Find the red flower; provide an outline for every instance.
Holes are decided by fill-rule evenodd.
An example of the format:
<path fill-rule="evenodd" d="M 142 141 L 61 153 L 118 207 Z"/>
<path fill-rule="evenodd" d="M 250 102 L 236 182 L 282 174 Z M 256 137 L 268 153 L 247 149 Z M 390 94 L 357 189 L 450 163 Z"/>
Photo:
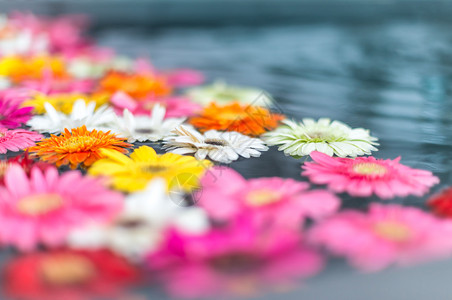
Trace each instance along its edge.
<path fill-rule="evenodd" d="M 127 262 L 124 258 L 117 256 L 106 250 L 89 251 L 59 250 L 57 251 L 36 253 L 21 257 L 11 262 L 5 269 L 5 278 L 4 282 L 6 294 L 14 298 L 26 299 L 65 300 L 75 300 L 90 299 L 90 296 L 109 296 L 118 295 L 121 288 L 138 282 L 139 276 L 139 271 Z"/>
<path fill-rule="evenodd" d="M 25 152 L 21 154 L 11 158 L 7 160 L 1 160 L 0 163 L 0 186 L 4 184 L 4 175 L 9 165 L 14 164 L 12 163 L 18 164 L 23 168 L 28 175 L 29 175 L 31 170 L 34 166 L 39 168 L 40 170 L 44 170 L 47 168 L 52 166 L 51 164 L 39 161 L 37 162 L 30 158 L 28 152 Z"/>
<path fill-rule="evenodd" d="M 452 187 L 450 187 L 434 195 L 429 199 L 427 203 L 430 208 L 435 214 L 443 217 L 447 217 L 452 218 Z"/>

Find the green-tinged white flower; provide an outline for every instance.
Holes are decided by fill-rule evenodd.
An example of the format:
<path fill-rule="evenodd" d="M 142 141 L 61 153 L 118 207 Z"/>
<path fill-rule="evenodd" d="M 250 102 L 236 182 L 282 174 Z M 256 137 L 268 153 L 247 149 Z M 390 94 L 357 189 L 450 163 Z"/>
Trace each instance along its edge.
<path fill-rule="evenodd" d="M 220 80 L 212 84 L 188 89 L 187 96 L 194 102 L 196 102 L 202 105 L 208 105 L 211 101 L 221 105 L 236 101 L 241 103 L 262 106 L 269 106 L 271 103 L 271 99 L 261 90 L 256 88 L 228 85 Z"/>
<path fill-rule="evenodd" d="M 80 79 L 101 78 L 104 74 L 110 70 L 123 71 L 128 71 L 132 70 L 133 66 L 133 61 L 125 57 L 118 56 L 113 59 L 109 61 L 99 62 L 93 60 L 88 58 L 82 57 L 76 58 L 70 61 L 68 65 L 68 72 L 76 78 Z"/>
<path fill-rule="evenodd" d="M 369 130 L 361 128 L 352 128 L 345 124 L 339 121 L 332 121 L 327 118 L 322 118 L 317 121 L 309 118 L 304 118 L 301 123 L 288 120 L 283 121 L 283 125 L 279 127 L 275 130 L 264 135 L 264 139 L 268 145 L 281 145 L 278 149 L 288 155 L 296 157 L 300 157 L 308 155 L 313 151 L 317 151 L 322 152 L 330 156 L 336 155 L 340 157 L 354 157 L 364 155 L 370 155 L 372 151 L 377 151 L 376 145 L 377 138 L 370 136 Z"/>

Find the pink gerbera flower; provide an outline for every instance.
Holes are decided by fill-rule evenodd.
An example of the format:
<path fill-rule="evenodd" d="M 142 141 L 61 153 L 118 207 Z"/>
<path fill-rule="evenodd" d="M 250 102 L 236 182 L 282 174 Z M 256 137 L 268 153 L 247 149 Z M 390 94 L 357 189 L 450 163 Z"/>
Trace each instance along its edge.
<path fill-rule="evenodd" d="M 24 90 L 11 90 L 0 92 L 0 128 L 16 128 L 27 122 L 31 117 L 31 113 L 34 107 L 26 107 L 20 108 L 21 103 L 24 99 L 25 94 L 29 94 Z"/>
<path fill-rule="evenodd" d="M 164 106 L 166 110 L 165 118 L 170 118 L 187 117 L 195 115 L 202 108 L 199 104 L 192 102 L 186 98 L 182 97 L 156 98 L 150 98 L 138 101 L 123 92 L 117 92 L 112 96 L 111 101 L 115 108 L 118 114 L 122 113 L 124 109 L 127 109 L 135 115 L 149 115 L 156 103 L 158 103 Z"/>
<path fill-rule="evenodd" d="M 328 191 L 318 190 L 307 191 L 309 186 L 306 182 L 299 182 L 292 179 L 285 179 L 277 177 L 269 178 L 244 179 L 239 173 L 229 168 L 216 168 L 212 169 L 201 181 L 202 191 L 198 204 L 214 219 L 225 221 L 235 218 L 241 215 L 245 215 L 256 223 L 262 225 L 270 223 L 277 227 L 292 228 L 298 230 L 305 217 L 317 219 L 330 215 L 339 209 L 340 200 Z"/>
<path fill-rule="evenodd" d="M 219 295 L 230 296 L 234 295 L 251 296 L 274 287 L 293 285 L 298 279 L 312 276 L 316 274 L 322 269 L 324 262 L 323 257 L 300 243 L 300 235 L 290 231 L 278 230 L 262 231 L 253 226 L 248 218 L 243 218 L 232 226 L 215 228 L 202 235 L 188 235 L 175 231 L 168 232 L 159 250 L 148 257 L 150 269 L 155 272 L 164 287 L 174 296 L 189 298 L 211 297 Z"/>
<path fill-rule="evenodd" d="M 76 79 L 72 78 L 68 79 L 64 78 L 55 78 L 51 72 L 45 72 L 42 79 L 33 80 L 29 80 L 22 83 L 23 86 L 35 92 L 46 94 L 74 93 L 82 93 L 86 94 L 92 92 L 95 85 L 95 81 L 90 79 Z"/>
<path fill-rule="evenodd" d="M 69 231 L 75 227 L 84 225 L 88 222 L 104 222 L 111 219 L 122 208 L 123 194 L 107 190 L 98 180 L 88 177 L 83 177 L 79 171 L 69 171 L 59 176 L 56 168 L 52 167 L 43 171 L 36 167 L 32 169 L 29 178 L 26 173 L 19 165 L 10 165 L 6 171 L 4 179 L 5 185 L 0 187 L 0 242 L 9 245 L 13 245 L 23 250 L 32 250 L 40 243 L 50 246 L 58 246 L 64 242 Z"/>
<path fill-rule="evenodd" d="M 199 85 L 203 83 L 204 81 L 204 77 L 202 73 L 198 71 L 190 69 L 176 69 L 170 71 L 166 73 L 167 79 L 169 84 L 176 87 L 185 87 Z"/>
<path fill-rule="evenodd" d="M 346 257 L 356 267 L 365 271 L 374 271 L 382 269 L 393 263 L 400 265 L 407 265 L 426 260 L 448 256 L 452 255 L 452 239 L 446 237 L 452 236 L 452 222 L 437 218 L 419 209 L 411 207 L 405 207 L 398 205 L 390 205 L 372 204 L 368 213 L 353 211 L 345 211 L 338 214 L 314 227 L 308 235 L 308 240 L 317 245 L 324 246 L 334 254 Z"/>
<path fill-rule="evenodd" d="M 40 134 L 34 132 L 22 129 L 17 129 L 9 130 L 5 128 L 0 128 L 0 154 L 5 154 L 8 150 L 11 151 L 16 152 L 35 145 L 35 143 L 44 137 Z"/>
<path fill-rule="evenodd" d="M 308 176 L 311 182 L 318 184 L 328 184 L 329 188 L 337 193 L 346 192 L 353 196 L 366 197 L 376 194 L 380 198 L 387 199 L 392 198 L 397 196 L 404 197 L 411 195 L 421 196 L 428 192 L 431 187 L 439 182 L 439 179 L 429 171 L 411 168 L 399 163 L 400 157 L 393 160 L 389 160 L 377 159 L 373 157 L 359 157 L 354 159 L 331 157 L 325 154 L 318 152 L 312 152 L 311 157 L 315 162 L 306 162 L 303 167 L 304 171 L 302 175 Z"/>

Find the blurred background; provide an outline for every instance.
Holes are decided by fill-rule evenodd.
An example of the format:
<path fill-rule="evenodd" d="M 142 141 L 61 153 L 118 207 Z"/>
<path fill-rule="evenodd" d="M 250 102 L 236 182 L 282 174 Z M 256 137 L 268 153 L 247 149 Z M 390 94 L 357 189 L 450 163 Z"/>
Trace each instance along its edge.
<path fill-rule="evenodd" d="M 71 14 L 87 14 L 92 20 L 91 36 L 101 45 L 114 48 L 120 54 L 149 57 L 158 68 L 194 68 L 204 73 L 209 82 L 220 79 L 230 83 L 261 88 L 272 94 L 283 112 L 297 119 L 305 117 L 328 117 L 346 122 L 353 127 L 369 128 L 374 136 L 379 137 L 381 145 L 376 157 L 393 158 L 401 155 L 404 164 L 433 171 L 443 182 L 433 192 L 452 184 L 452 104 L 450 100 L 452 73 L 452 1 L 414 0 L 158 0 L 107 0 L 51 1 L 36 0 L 32 1 L 0 1 L 0 11 L 6 13 L 16 10 L 48 15 Z M 391 269 L 375 274 L 361 274 L 350 269 L 343 261 L 333 259 L 321 274 L 301 285 L 282 294 L 261 295 L 258 299 L 342 299 L 347 300 L 376 299 L 450 299 L 452 292 L 449 278 L 452 273 L 452 261 L 436 262 L 405 269 Z M 299 177 L 300 165 L 273 149 L 258 159 L 231 164 L 247 177 L 266 176 Z M 422 207 L 427 197 L 396 199 L 395 202 Z M 367 201 L 345 198 L 344 207 L 364 208 Z M 151 290 L 143 292 L 150 299 L 167 299 L 159 292 Z"/>

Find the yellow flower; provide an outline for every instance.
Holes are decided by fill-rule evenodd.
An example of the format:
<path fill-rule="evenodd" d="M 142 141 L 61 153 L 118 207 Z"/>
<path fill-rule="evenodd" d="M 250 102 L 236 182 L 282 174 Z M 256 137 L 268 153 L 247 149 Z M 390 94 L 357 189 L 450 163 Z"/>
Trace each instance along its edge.
<path fill-rule="evenodd" d="M 0 59 L 0 76 L 5 76 L 11 78 L 15 82 L 20 82 L 27 79 L 41 79 L 45 71 L 50 71 L 54 77 L 58 78 L 67 77 L 64 63 L 59 57 L 43 56 L 39 56 L 28 58 L 24 58 L 17 56 L 8 56 Z"/>
<path fill-rule="evenodd" d="M 31 98 L 23 102 L 22 107 L 34 107 L 34 114 L 44 114 L 45 110 L 44 103 L 48 102 L 58 111 L 62 112 L 66 114 L 70 114 L 72 110 L 73 105 L 77 100 L 82 99 L 87 103 L 93 101 L 97 103 L 97 107 L 107 102 L 108 98 L 104 96 L 100 95 L 95 97 L 91 97 L 85 94 L 71 93 L 67 93 L 47 95 L 38 93 Z"/>
<path fill-rule="evenodd" d="M 153 148 L 146 146 L 141 146 L 132 153 L 129 157 L 116 151 L 112 151 L 107 149 L 101 150 L 102 154 L 107 157 L 94 163 L 88 171 L 89 174 L 99 176 L 105 175 L 110 177 L 113 187 L 119 190 L 129 192 L 143 190 L 151 179 L 159 177 L 165 179 L 168 185 L 168 190 L 180 189 L 186 192 L 199 188 L 199 179 L 212 164 L 210 161 L 205 160 L 199 161 L 193 157 L 169 153 L 158 155 Z"/>

